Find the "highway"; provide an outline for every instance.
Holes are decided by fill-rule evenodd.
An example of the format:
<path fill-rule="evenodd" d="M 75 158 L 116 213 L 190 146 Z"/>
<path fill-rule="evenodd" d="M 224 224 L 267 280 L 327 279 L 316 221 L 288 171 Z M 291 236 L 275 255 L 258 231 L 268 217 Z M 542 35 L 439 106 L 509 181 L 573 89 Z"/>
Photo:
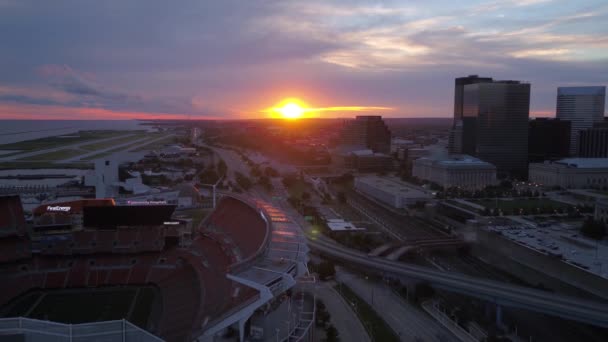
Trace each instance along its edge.
<path fill-rule="evenodd" d="M 602 327 L 608 327 L 608 304 L 598 303 L 572 297 L 565 296 L 530 288 L 507 284 L 502 282 L 477 278 L 465 275 L 433 270 L 428 268 L 391 261 L 381 258 L 375 258 L 363 253 L 346 248 L 325 240 L 309 238 L 308 246 L 326 256 L 343 261 L 369 269 L 382 272 L 385 276 L 393 276 L 403 278 L 411 278 L 429 282 L 434 286 L 449 291 L 456 292 L 490 301 L 505 306 L 519 308 L 560 317 Z"/>

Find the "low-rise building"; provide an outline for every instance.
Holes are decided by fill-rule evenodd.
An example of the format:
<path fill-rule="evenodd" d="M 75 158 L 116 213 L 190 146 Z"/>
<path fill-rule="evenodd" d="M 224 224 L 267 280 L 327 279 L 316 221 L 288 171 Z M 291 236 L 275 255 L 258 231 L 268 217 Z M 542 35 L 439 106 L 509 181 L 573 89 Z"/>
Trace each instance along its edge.
<path fill-rule="evenodd" d="M 445 188 L 458 187 L 470 190 L 482 189 L 489 185 L 493 185 L 497 182 L 496 173 L 496 167 L 491 164 L 467 155 L 453 155 L 449 157 L 425 157 L 417 159 L 413 163 L 412 176 L 435 183 Z"/>
<path fill-rule="evenodd" d="M 595 206 L 594 217 L 595 221 L 606 223 L 608 223 L 608 200 L 604 199 L 601 199 L 596 202 Z"/>
<path fill-rule="evenodd" d="M 608 158 L 568 158 L 552 162 L 536 163 L 531 163 L 529 167 L 529 181 L 548 187 L 558 186 L 564 188 L 593 188 L 600 189 L 608 186 Z"/>
<path fill-rule="evenodd" d="M 360 172 L 381 172 L 390 170 L 392 166 L 392 158 L 388 155 L 381 153 L 375 153 L 371 150 L 368 149 L 362 150 L 353 151 L 344 155 L 344 167 L 355 169 Z"/>
<path fill-rule="evenodd" d="M 364 176 L 360 177 L 356 177 L 354 183 L 355 189 L 362 194 L 395 208 L 405 208 L 406 206 L 415 204 L 418 202 L 425 202 L 431 199 L 431 195 L 423 191 L 417 187 L 402 181 L 395 177 L 387 176 Z"/>

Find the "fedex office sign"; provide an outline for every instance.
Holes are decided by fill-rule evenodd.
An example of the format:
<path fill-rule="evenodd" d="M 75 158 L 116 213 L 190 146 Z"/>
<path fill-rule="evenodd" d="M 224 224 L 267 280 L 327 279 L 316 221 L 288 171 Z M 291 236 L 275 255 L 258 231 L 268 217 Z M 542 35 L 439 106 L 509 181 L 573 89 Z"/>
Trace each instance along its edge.
<path fill-rule="evenodd" d="M 69 206 L 47 206 L 47 211 L 56 212 L 69 212 L 71 209 L 71 207 Z"/>

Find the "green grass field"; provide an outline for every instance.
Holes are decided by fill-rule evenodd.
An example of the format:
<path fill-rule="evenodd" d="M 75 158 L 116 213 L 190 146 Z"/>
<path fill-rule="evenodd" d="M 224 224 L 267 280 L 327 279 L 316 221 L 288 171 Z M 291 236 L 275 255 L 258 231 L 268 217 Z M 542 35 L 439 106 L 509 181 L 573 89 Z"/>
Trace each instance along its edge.
<path fill-rule="evenodd" d="M 87 153 L 81 150 L 73 149 L 62 149 L 56 151 L 45 153 L 30 156 L 18 159 L 18 160 L 23 161 L 56 161 L 70 158 L 78 156 Z"/>
<path fill-rule="evenodd" d="M 568 204 L 551 200 L 552 199 L 540 198 L 535 199 L 518 199 L 510 200 L 498 199 L 498 201 L 494 200 L 487 199 L 481 200 L 471 200 L 471 202 L 481 205 L 488 208 L 496 208 L 497 206 L 502 210 L 510 210 L 523 208 L 525 210 L 550 207 L 555 208 L 565 208 L 569 206 Z"/>
<path fill-rule="evenodd" d="M 199 225 L 202 220 L 211 212 L 211 209 L 206 209 L 199 208 L 195 209 L 181 210 L 177 212 L 180 216 L 183 215 L 192 219 L 193 227 L 196 229 Z"/>
<path fill-rule="evenodd" d="M 24 152 L 45 149 L 90 141 L 124 135 L 130 133 L 127 131 L 82 131 L 60 136 L 56 136 L 24 141 L 13 143 L 0 145 L 0 150 L 19 150 Z"/>
<path fill-rule="evenodd" d="M 109 148 L 114 146 L 123 144 L 128 143 L 132 141 L 138 140 L 146 137 L 148 135 L 145 133 L 137 133 L 130 136 L 120 137 L 115 139 L 107 140 L 109 141 L 93 142 L 93 143 L 80 146 L 83 150 L 92 151 Z"/>
<path fill-rule="evenodd" d="M 168 144 L 175 143 L 177 138 L 178 137 L 172 136 L 168 136 L 164 138 L 154 142 L 142 146 L 131 151 L 132 152 L 138 152 L 148 150 L 154 150 L 162 148 L 163 146 Z"/>
<path fill-rule="evenodd" d="M 7 317 L 18 316 L 27 314 L 28 318 L 40 319 L 73 324 L 111 320 L 127 319 L 134 324 L 145 328 L 148 322 L 153 304 L 158 297 L 157 289 L 151 287 L 124 287 L 118 288 L 67 289 L 63 290 L 39 291 L 25 295 L 16 301 L 4 315 Z M 133 310 L 129 316 L 129 310 L 133 304 Z"/>
<path fill-rule="evenodd" d="M 81 160 L 85 161 L 89 161 L 100 158 L 108 156 L 117 152 L 123 151 L 127 151 L 131 149 L 136 146 L 138 146 L 144 144 L 148 141 L 155 139 L 155 137 L 147 139 L 145 141 L 141 141 L 135 142 L 126 146 L 114 148 L 107 151 L 92 155 L 81 159 Z"/>
<path fill-rule="evenodd" d="M 356 308 L 355 311 L 369 334 L 373 341 L 393 341 L 398 342 L 399 338 L 383 319 L 378 315 L 374 309 L 358 296 L 346 285 L 342 284 L 334 287 L 344 298 L 347 302 L 352 304 Z"/>
<path fill-rule="evenodd" d="M 0 162 L 0 170 L 25 169 L 91 169 L 95 166 L 91 163 L 82 162 L 78 163 L 61 163 L 30 161 L 12 161 L 10 162 Z"/>

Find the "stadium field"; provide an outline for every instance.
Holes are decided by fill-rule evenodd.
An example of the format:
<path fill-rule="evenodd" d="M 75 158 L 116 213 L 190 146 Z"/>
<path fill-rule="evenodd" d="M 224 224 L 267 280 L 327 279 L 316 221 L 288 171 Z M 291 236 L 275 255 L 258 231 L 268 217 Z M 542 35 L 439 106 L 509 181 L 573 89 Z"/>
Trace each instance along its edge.
<path fill-rule="evenodd" d="M 15 300 L 4 312 L 3 316 L 7 317 L 24 316 L 30 318 L 75 324 L 89 322 L 125 319 L 145 329 L 154 318 L 152 313 L 155 301 L 160 300 L 160 295 L 157 289 L 151 286 L 143 287 L 116 287 L 81 289 L 39 290 L 25 294 Z"/>

